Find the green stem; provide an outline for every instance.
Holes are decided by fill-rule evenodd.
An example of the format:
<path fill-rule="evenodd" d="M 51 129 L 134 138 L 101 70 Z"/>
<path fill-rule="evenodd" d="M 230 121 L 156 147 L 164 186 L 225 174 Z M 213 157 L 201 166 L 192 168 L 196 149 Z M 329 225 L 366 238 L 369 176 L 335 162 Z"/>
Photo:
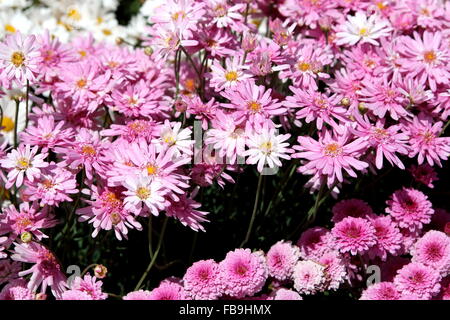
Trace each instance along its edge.
<path fill-rule="evenodd" d="M 261 190 L 263 174 L 260 174 L 258 181 L 257 189 L 254 204 L 253 210 L 250 222 L 247 231 L 245 238 L 241 244 L 240 247 L 242 248 L 248 241 L 250 237 L 257 211 L 260 194 Z"/>
<path fill-rule="evenodd" d="M 27 80 L 26 87 L 26 119 L 25 128 L 27 128 L 29 120 L 29 91 L 30 87 L 29 84 L 29 80 Z"/>
<path fill-rule="evenodd" d="M 182 45 L 181 47 L 180 47 L 182 51 L 186 56 L 190 63 L 194 69 L 198 77 L 199 81 L 202 81 L 202 77 L 201 74 L 192 58 L 190 55 Z"/>
<path fill-rule="evenodd" d="M 158 245 L 153 256 L 153 257 L 150 262 L 145 271 L 141 277 L 134 290 L 136 291 L 139 290 L 142 284 L 146 278 L 151 269 L 155 263 L 162 245 L 163 240 L 167 225 L 168 219 L 168 217 L 165 217 L 159 239 Z"/>
<path fill-rule="evenodd" d="M 14 148 L 17 148 L 18 144 L 18 125 L 19 107 L 20 103 L 18 99 L 17 98 L 16 103 L 15 117 L 14 128 Z"/>

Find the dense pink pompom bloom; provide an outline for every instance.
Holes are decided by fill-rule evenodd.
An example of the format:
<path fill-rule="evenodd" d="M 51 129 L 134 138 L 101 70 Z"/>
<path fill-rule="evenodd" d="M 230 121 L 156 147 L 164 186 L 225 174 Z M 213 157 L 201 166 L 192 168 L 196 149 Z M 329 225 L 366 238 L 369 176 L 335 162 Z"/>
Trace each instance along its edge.
<path fill-rule="evenodd" d="M 165 280 L 156 288 L 152 290 L 149 296 L 150 300 L 187 300 L 186 293 L 185 293 L 182 285 L 174 281 L 169 280 Z"/>
<path fill-rule="evenodd" d="M 254 295 L 262 289 L 268 276 L 268 270 L 264 256 L 261 252 L 256 252 L 252 253 L 250 249 L 237 249 L 233 251 L 228 252 L 224 260 L 219 263 L 221 283 L 224 294 L 236 298 L 241 298 Z"/>
<path fill-rule="evenodd" d="M 439 293 L 441 277 L 437 271 L 432 268 L 419 263 L 410 263 L 399 270 L 396 277 L 394 279 L 394 283 L 397 289 L 404 294 L 411 294 L 423 299 L 429 299 L 435 294 Z"/>
<path fill-rule="evenodd" d="M 96 277 L 92 277 L 91 275 L 87 274 L 83 278 L 79 277 L 76 277 L 71 284 L 71 290 L 75 290 L 87 293 L 91 298 L 93 300 L 105 300 L 108 295 L 102 292 L 102 285 L 103 285 L 102 281 L 98 281 Z"/>
<path fill-rule="evenodd" d="M 413 262 L 421 263 L 432 268 L 437 271 L 440 272 L 443 277 L 450 274 L 450 237 L 444 233 L 439 231 L 431 230 L 421 237 L 414 245 L 411 253 Z"/>
<path fill-rule="evenodd" d="M 415 166 L 417 165 L 413 165 L 408 169 L 415 180 L 422 183 L 428 187 L 430 188 L 434 188 L 433 182 L 438 180 L 439 179 L 437 174 L 433 167 L 431 167 L 428 163 L 424 163 L 426 164 Z"/>
<path fill-rule="evenodd" d="M 187 269 L 183 279 L 183 285 L 187 296 L 194 300 L 216 300 L 222 294 L 221 292 L 219 275 L 219 265 L 215 261 L 210 259 L 211 260 L 203 260 L 195 262 L 192 266 Z"/>
<path fill-rule="evenodd" d="M 295 291 L 283 288 L 279 288 L 272 294 L 273 296 L 273 300 L 303 300 L 303 298 L 296 292 Z"/>
<path fill-rule="evenodd" d="M 405 188 L 395 192 L 387 202 L 388 206 L 385 211 L 391 215 L 400 228 L 406 228 L 412 231 L 417 229 L 421 229 L 424 224 L 429 224 L 434 211 L 431 203 L 428 199 L 428 197 L 421 192 L 417 190 L 409 188 Z"/>
<path fill-rule="evenodd" d="M 333 214 L 332 221 L 335 223 L 337 223 L 346 217 L 364 218 L 369 215 L 373 214 L 372 208 L 364 201 L 359 199 L 345 199 L 347 200 L 342 200 L 335 204 L 332 209 Z"/>
<path fill-rule="evenodd" d="M 122 298 L 124 299 L 122 300 L 152 300 L 151 297 L 151 292 L 146 290 L 139 290 L 137 291 L 130 292 Z"/>
<path fill-rule="evenodd" d="M 300 256 L 304 259 L 318 259 L 325 253 L 331 250 L 331 244 L 332 236 L 329 230 L 325 228 L 321 227 L 314 227 L 308 229 L 303 232 L 298 241 L 297 245 L 300 249 Z"/>
<path fill-rule="evenodd" d="M 95 300 L 92 296 L 87 293 L 88 292 L 77 290 L 68 290 L 64 292 L 63 292 L 60 300 Z"/>
<path fill-rule="evenodd" d="M 376 244 L 376 231 L 372 224 L 367 219 L 359 218 L 347 217 L 336 224 L 331 231 L 334 238 L 335 247 L 342 253 L 349 252 L 353 255 L 360 254 L 368 251 L 370 248 Z"/>
<path fill-rule="evenodd" d="M 370 286 L 362 292 L 360 300 L 400 300 L 401 295 L 394 284 L 395 283 L 389 282 L 380 282 Z"/>
<path fill-rule="evenodd" d="M 18 279 L 12 281 L 3 287 L 3 288 L 0 293 L 0 300 L 34 300 L 35 296 L 32 291 L 28 288 L 27 287 L 27 282 L 23 279 Z"/>
<path fill-rule="evenodd" d="M 300 261 L 296 264 L 293 274 L 294 287 L 299 293 L 308 294 L 313 294 L 324 289 L 324 285 L 326 281 L 325 272 L 325 267 L 317 263 L 310 260 Z"/>
<path fill-rule="evenodd" d="M 403 237 L 398 228 L 390 216 L 372 216 L 374 217 L 369 217 L 369 219 L 375 229 L 376 242 L 375 246 L 370 249 L 368 253 L 370 257 L 378 256 L 384 261 L 386 260 L 388 254 L 396 255 L 400 251 L 402 244 Z"/>
<path fill-rule="evenodd" d="M 276 279 L 281 281 L 286 280 L 291 277 L 294 268 L 296 264 L 300 257 L 300 251 L 298 247 L 294 246 L 289 242 L 279 241 L 271 247 L 267 253 L 266 258 L 269 274 L 272 277 Z"/>
<path fill-rule="evenodd" d="M 347 260 L 342 257 L 337 251 L 331 251 L 324 254 L 318 261 L 321 265 L 325 267 L 324 272 L 326 278 L 325 285 L 328 290 L 337 290 L 344 281 L 348 279 L 347 266 Z"/>

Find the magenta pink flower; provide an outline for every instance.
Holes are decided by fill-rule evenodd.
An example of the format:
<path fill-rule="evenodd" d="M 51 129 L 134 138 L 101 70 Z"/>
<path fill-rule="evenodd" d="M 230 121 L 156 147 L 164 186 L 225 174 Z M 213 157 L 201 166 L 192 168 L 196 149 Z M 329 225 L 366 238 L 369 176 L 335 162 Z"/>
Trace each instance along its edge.
<path fill-rule="evenodd" d="M 202 205 L 191 198 L 193 197 L 188 197 L 185 195 L 181 195 L 178 200 L 169 199 L 170 204 L 165 208 L 167 216 L 176 218 L 185 226 L 189 227 L 195 231 L 205 231 L 205 230 L 202 224 L 210 221 L 205 218 L 210 212 L 201 211 L 197 209 Z"/>
<path fill-rule="evenodd" d="M 412 231 L 422 228 L 423 225 L 430 223 L 434 211 L 431 203 L 423 193 L 417 190 L 405 188 L 395 192 L 387 202 L 388 206 L 385 211 L 391 215 L 400 228 L 406 228 Z"/>
<path fill-rule="evenodd" d="M 296 292 L 292 290 L 284 288 L 280 288 L 273 292 L 273 300 L 303 300 L 303 298 Z"/>
<path fill-rule="evenodd" d="M 410 263 L 399 270 L 396 277 L 394 279 L 394 283 L 398 291 L 402 292 L 403 295 L 414 295 L 421 299 L 431 299 L 431 297 L 439 293 L 441 277 L 437 271 L 432 268 L 419 263 Z"/>
<path fill-rule="evenodd" d="M 37 290 L 40 285 L 41 287 L 41 292 L 45 293 L 47 288 L 50 287 L 51 291 L 55 297 L 60 297 L 66 286 L 66 278 L 61 269 L 62 268 L 53 253 L 43 246 L 34 242 L 19 244 L 15 243 L 14 254 L 10 257 L 14 260 L 33 264 L 33 266 L 27 270 L 19 272 L 19 276 L 22 277 L 31 273 L 31 277 L 28 283 L 27 288 L 33 292 Z"/>
<path fill-rule="evenodd" d="M 353 255 L 364 253 L 376 244 L 376 231 L 372 224 L 367 220 L 362 218 L 347 217 L 335 224 L 331 232 L 334 238 L 334 245 L 340 252 L 344 253 L 349 252 Z"/>
<path fill-rule="evenodd" d="M 222 67 L 220 63 L 216 59 L 211 67 L 210 67 L 212 71 L 210 75 L 210 86 L 214 88 L 216 92 L 222 91 L 222 90 L 236 87 L 238 83 L 249 81 L 250 75 L 244 71 L 249 67 L 242 65 L 242 58 L 234 56 L 233 58 L 228 58 L 225 63 L 225 67 Z"/>
<path fill-rule="evenodd" d="M 175 281 L 169 280 L 165 280 L 156 288 L 151 291 L 149 300 L 188 300 L 185 292 L 182 285 Z"/>
<path fill-rule="evenodd" d="M 300 251 L 298 247 L 294 246 L 289 242 L 279 241 L 273 245 L 267 253 L 266 258 L 267 265 L 268 267 L 269 275 L 274 278 L 281 281 L 286 280 L 291 278 L 294 268 L 296 264 L 300 257 Z"/>
<path fill-rule="evenodd" d="M 326 279 L 325 285 L 328 290 L 337 290 L 344 281 L 348 279 L 347 266 L 347 261 L 336 251 L 329 251 L 322 256 L 318 261 L 321 265 L 325 267 L 324 271 Z"/>
<path fill-rule="evenodd" d="M 215 261 L 210 259 L 211 260 L 202 260 L 195 262 L 192 266 L 187 269 L 183 278 L 184 290 L 189 297 L 194 300 L 217 300 L 222 294 L 220 284 L 220 280 L 219 265 Z"/>
<path fill-rule="evenodd" d="M 360 300 L 400 300 L 401 295 L 394 284 L 391 282 L 380 282 L 370 286 L 362 292 Z"/>
<path fill-rule="evenodd" d="M 338 202 L 333 206 L 332 210 L 333 214 L 332 221 L 336 223 L 347 217 L 365 218 L 373 214 L 372 208 L 364 201 L 359 199 L 345 199 L 347 200 L 342 200 Z"/>
<path fill-rule="evenodd" d="M 140 290 L 136 291 L 130 292 L 122 298 L 124 299 L 122 300 L 151 300 L 151 292 L 146 290 Z"/>
<path fill-rule="evenodd" d="M 425 185 L 430 188 L 434 188 L 433 182 L 439 180 L 438 176 L 434 168 L 427 163 L 421 165 L 415 166 L 417 165 L 410 165 L 412 166 L 408 169 L 415 180 L 415 181 L 423 183 Z"/>
<path fill-rule="evenodd" d="M 450 274 L 450 237 L 441 231 L 430 230 L 415 243 L 412 249 L 412 261 L 423 264 L 432 268 L 440 273 L 444 277 Z"/>
<path fill-rule="evenodd" d="M 300 256 L 304 259 L 320 259 L 326 252 L 331 251 L 331 242 L 332 238 L 330 230 L 322 227 L 313 227 L 304 231 L 301 235 L 296 245 L 300 248 Z"/>
<path fill-rule="evenodd" d="M 60 301 L 61 300 L 94 300 L 87 292 L 78 290 L 75 290 L 71 289 L 73 290 L 68 290 L 63 292 L 61 295 Z"/>
<path fill-rule="evenodd" d="M 333 136 L 331 132 L 327 130 L 320 131 L 319 142 L 308 136 L 298 136 L 299 145 L 292 147 L 300 152 L 293 154 L 293 158 L 302 158 L 308 160 L 306 164 L 300 167 L 299 171 L 303 173 L 313 173 L 325 178 L 327 182 L 328 187 L 331 187 L 336 181 L 343 182 L 343 169 L 352 177 L 356 177 L 356 173 L 354 169 L 360 171 L 368 167 L 367 163 L 357 159 L 361 154 L 365 147 L 365 142 L 361 139 L 357 139 L 350 142 L 350 133 L 347 131 L 342 135 Z"/>
<path fill-rule="evenodd" d="M 225 259 L 221 262 L 219 264 L 221 284 L 224 294 L 236 298 L 242 298 L 248 296 L 252 296 L 260 291 L 263 287 L 268 276 L 268 271 L 264 256 L 261 252 L 256 252 L 252 253 L 249 249 L 237 249 L 227 253 Z"/>
<path fill-rule="evenodd" d="M 371 258 L 375 256 L 379 257 L 384 261 L 386 260 L 388 254 L 397 255 L 400 251 L 402 244 L 403 237 L 396 225 L 392 220 L 390 216 L 370 216 L 369 219 L 375 229 L 376 242 L 375 246 L 370 249 L 368 253 Z"/>
<path fill-rule="evenodd" d="M 294 287 L 299 293 L 304 294 L 314 294 L 320 291 L 324 290 L 325 280 L 326 282 L 325 271 L 325 267 L 317 263 L 310 260 L 304 261 L 299 261 L 294 268 L 293 276 L 294 283 Z"/>
<path fill-rule="evenodd" d="M 0 300 L 35 300 L 35 294 L 31 290 L 27 288 L 27 281 L 21 278 L 12 281 L 3 287 L 0 293 Z"/>
<path fill-rule="evenodd" d="M 132 120 L 123 125 L 119 124 L 112 124 L 109 129 L 102 130 L 101 135 L 104 136 L 111 136 L 113 137 L 118 136 L 122 139 L 129 143 L 134 142 L 140 139 L 143 139 L 147 141 L 150 141 L 157 136 L 159 126 L 154 121 L 142 120 Z"/>
<path fill-rule="evenodd" d="M 83 278 L 79 277 L 75 278 L 70 285 L 70 289 L 79 291 L 87 293 L 91 298 L 93 300 L 105 300 L 108 296 L 107 294 L 102 292 L 102 285 L 103 285 L 102 281 L 98 281 L 96 277 L 93 277 L 87 273 Z"/>
<path fill-rule="evenodd" d="M 17 278 L 18 278 L 18 272 L 20 272 L 22 268 L 21 263 L 16 261 L 13 261 L 9 259 L 3 259 L 1 260 L 0 261 L 0 285 L 11 281 Z"/>

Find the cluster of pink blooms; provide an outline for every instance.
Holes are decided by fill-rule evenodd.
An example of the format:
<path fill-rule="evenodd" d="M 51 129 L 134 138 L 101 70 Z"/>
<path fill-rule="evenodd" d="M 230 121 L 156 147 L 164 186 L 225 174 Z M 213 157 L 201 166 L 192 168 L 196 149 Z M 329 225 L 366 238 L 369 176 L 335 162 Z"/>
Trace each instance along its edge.
<path fill-rule="evenodd" d="M 450 3 L 434 0 L 379 1 L 303 0 L 266 1 L 230 0 L 167 0 L 148 21 L 148 29 L 135 48 L 122 38 L 116 44 L 97 42 L 90 33 L 64 43 L 49 33 L 24 36 L 19 31 L 0 40 L 0 97 L 16 103 L 15 119 L 2 109 L 0 159 L 1 197 L 10 199 L 0 215 L 0 259 L 0 282 L 8 282 L 0 294 L 2 298 L 43 298 L 49 288 L 57 299 L 105 299 L 99 280 L 87 274 L 68 283 L 62 266 L 46 243 L 45 231 L 65 219 L 54 212 L 63 205 L 72 207 L 79 223 L 92 224 L 92 237 L 112 229 L 118 240 L 126 239 L 129 232 L 140 231 L 148 217 L 165 215 L 196 231 L 205 231 L 208 213 L 195 198 L 201 188 L 232 183 L 242 169 L 254 167 L 259 173 L 284 166 L 289 161 L 296 161 L 298 173 L 310 177 L 306 185 L 313 192 L 327 186 L 336 196 L 344 184 L 388 166 L 409 170 L 414 179 L 431 188 L 438 177 L 433 167 L 441 167 L 450 155 L 450 138 L 444 135 L 450 116 Z M 449 297 L 450 243 L 444 227 L 426 230 L 435 216 L 448 221 L 448 213 L 433 208 L 426 195 L 416 189 L 404 188 L 394 193 L 387 203 L 386 215 L 375 215 L 367 204 L 359 200 L 344 200 L 335 205 L 332 230 L 318 227 L 306 231 L 296 246 L 286 241 L 275 244 L 266 254 L 241 248 L 228 253 L 222 262 L 200 261 L 188 269 L 183 279 L 167 279 L 156 290 L 131 292 L 123 299 L 207 299 L 256 297 L 271 278 L 273 292 L 262 297 L 277 299 L 295 299 L 361 281 L 364 267 L 377 260 L 392 271 L 382 281 L 364 291 L 362 298 L 422 298 Z M 25 109 L 25 128 L 19 128 L 20 109 Z M 33 264 L 24 271 L 15 262 Z M 400 255 L 411 255 L 411 261 L 403 261 Z"/>

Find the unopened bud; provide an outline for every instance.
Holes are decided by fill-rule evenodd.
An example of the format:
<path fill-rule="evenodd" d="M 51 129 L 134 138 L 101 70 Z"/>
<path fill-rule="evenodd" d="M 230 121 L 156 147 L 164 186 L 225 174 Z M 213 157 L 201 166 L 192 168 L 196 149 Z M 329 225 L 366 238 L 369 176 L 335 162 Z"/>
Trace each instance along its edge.
<path fill-rule="evenodd" d="M 361 101 L 358 105 L 358 109 L 361 114 L 365 114 L 367 111 L 367 109 L 364 103 L 362 102 Z"/>
<path fill-rule="evenodd" d="M 115 41 L 117 45 L 121 45 L 123 42 L 123 38 L 119 37 L 117 37 Z"/>
<path fill-rule="evenodd" d="M 350 106 L 351 101 L 350 100 L 349 98 L 345 97 L 340 101 L 340 103 L 341 105 L 346 107 Z"/>
<path fill-rule="evenodd" d="M 144 48 L 144 53 L 149 56 L 151 56 L 153 53 L 153 49 L 150 47 L 148 46 Z"/>
<path fill-rule="evenodd" d="M 22 233 L 20 237 L 22 242 L 24 243 L 28 243 L 32 241 L 32 234 L 29 232 L 26 231 Z"/>
<path fill-rule="evenodd" d="M 108 271 L 106 267 L 100 264 L 98 265 L 96 265 L 94 269 L 94 273 L 97 278 L 102 279 L 106 277 Z"/>

